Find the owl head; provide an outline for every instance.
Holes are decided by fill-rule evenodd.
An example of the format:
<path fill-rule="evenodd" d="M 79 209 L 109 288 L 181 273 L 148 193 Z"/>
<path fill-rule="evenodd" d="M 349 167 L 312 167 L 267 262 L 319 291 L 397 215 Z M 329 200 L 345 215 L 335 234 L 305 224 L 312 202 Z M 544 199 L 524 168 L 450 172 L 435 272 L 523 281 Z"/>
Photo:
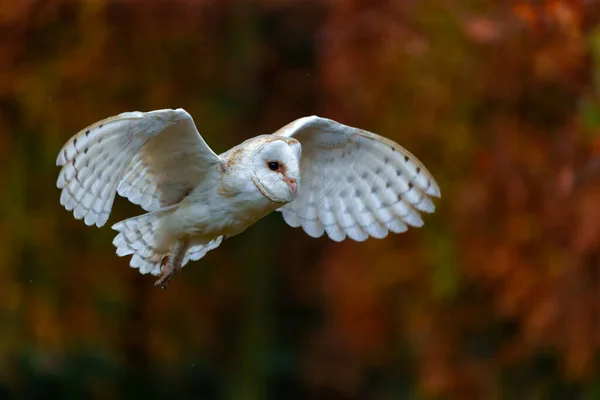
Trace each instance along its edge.
<path fill-rule="evenodd" d="M 250 161 L 251 163 L 251 178 L 254 184 L 261 194 L 270 200 L 277 203 L 289 203 L 296 197 L 300 181 L 300 171 L 301 145 L 296 139 L 268 136 L 258 137 L 254 144 Z"/>

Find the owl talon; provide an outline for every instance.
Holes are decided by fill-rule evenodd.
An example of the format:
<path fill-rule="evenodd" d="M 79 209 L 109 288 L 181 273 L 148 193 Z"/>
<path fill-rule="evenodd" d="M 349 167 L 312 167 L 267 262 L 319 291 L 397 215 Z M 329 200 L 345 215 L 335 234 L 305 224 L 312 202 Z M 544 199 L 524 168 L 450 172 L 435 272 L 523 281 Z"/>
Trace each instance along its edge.
<path fill-rule="evenodd" d="M 161 270 L 161 274 L 159 279 L 155 282 L 154 286 L 160 286 L 163 290 L 167 287 L 169 283 L 179 272 L 179 271 L 174 268 L 170 268 L 162 267 Z"/>
<path fill-rule="evenodd" d="M 180 271 L 181 267 L 175 266 L 173 262 L 170 262 L 170 258 L 166 258 L 163 262 L 161 268 L 160 278 L 155 282 L 154 286 L 160 286 L 163 290 L 167 287 L 169 283 Z"/>

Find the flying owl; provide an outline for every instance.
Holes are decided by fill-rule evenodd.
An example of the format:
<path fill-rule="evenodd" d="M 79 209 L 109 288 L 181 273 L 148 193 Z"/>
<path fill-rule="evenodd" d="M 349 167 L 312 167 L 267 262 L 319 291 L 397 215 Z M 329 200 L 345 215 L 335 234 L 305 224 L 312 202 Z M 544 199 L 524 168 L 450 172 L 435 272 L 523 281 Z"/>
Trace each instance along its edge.
<path fill-rule="evenodd" d="M 431 213 L 435 209 L 430 197 L 440 197 L 440 191 L 436 181 L 417 158 L 396 143 L 376 134 L 316 116 L 303 117 L 292 122 L 272 134 L 255 136 L 219 155 L 212 151 L 199 133 L 190 114 L 182 109 L 166 109 L 147 112 L 128 112 L 96 122 L 73 136 L 61 149 L 56 164 L 62 167 L 56 185 L 61 190 L 60 203 L 88 226 L 103 226 L 108 220 L 116 193 L 141 206 L 147 213 L 115 223 L 112 228 L 119 232 L 113 240 L 118 256 L 131 255 L 130 266 L 145 274 L 160 275 L 155 285 L 164 289 L 172 278 L 191 260 L 199 260 L 209 251 L 218 247 L 224 239 L 237 235 L 274 210 L 281 212 L 286 223 L 293 227 L 300 227 L 314 239 L 325 234 L 335 242 L 348 238 L 361 242 L 369 237 L 384 238 L 389 232 L 400 233 L 406 231 L 408 226 L 419 227 L 423 225 L 419 212 Z"/>

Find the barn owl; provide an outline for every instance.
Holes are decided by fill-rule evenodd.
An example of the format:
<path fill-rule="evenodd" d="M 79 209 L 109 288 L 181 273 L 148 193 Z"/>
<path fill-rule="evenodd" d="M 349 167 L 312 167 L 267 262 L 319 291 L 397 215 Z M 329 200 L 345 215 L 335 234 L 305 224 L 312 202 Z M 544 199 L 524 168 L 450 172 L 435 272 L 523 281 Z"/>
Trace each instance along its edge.
<path fill-rule="evenodd" d="M 408 226 L 419 227 L 423 225 L 419 212 L 431 213 L 435 209 L 431 198 L 440 196 L 439 187 L 431 175 L 417 158 L 396 143 L 376 134 L 316 116 L 299 118 L 273 133 L 251 138 L 219 155 L 210 148 L 199 133 L 191 116 L 183 109 L 165 109 L 146 112 L 126 112 L 92 124 L 69 139 L 57 156 L 57 165 L 62 167 L 56 185 L 61 190 L 60 203 L 88 226 L 103 226 L 108 220 L 116 193 L 143 208 L 147 213 L 115 223 L 112 228 L 118 232 L 113 242 L 118 256 L 131 255 L 130 266 L 159 277 L 155 284 L 164 289 L 172 278 L 191 260 L 199 260 L 209 251 L 218 247 L 224 239 L 237 235 L 274 210 L 281 212 L 286 223 L 293 227 L 302 227 L 307 234 L 316 238 L 325 234 L 335 242 L 348 238 L 361 242 L 369 237 L 384 238 L 389 232 L 400 233 L 406 231 Z"/>

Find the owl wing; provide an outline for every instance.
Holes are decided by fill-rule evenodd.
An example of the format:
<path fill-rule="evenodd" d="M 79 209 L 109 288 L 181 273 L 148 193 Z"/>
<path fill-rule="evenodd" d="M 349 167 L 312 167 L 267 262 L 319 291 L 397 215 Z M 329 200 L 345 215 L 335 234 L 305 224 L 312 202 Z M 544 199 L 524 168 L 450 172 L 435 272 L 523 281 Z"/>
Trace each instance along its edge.
<path fill-rule="evenodd" d="M 191 116 L 183 109 L 166 109 L 147 112 L 127 112 L 95 123 L 76 134 L 62 148 L 57 159 L 57 165 L 62 167 L 56 185 L 62 190 L 60 201 L 68 211 L 73 210 L 75 218 L 84 220 L 87 225 L 103 226 L 108 219 L 116 193 L 143 207 L 147 211 L 153 211 L 180 201 L 203 180 L 209 167 L 220 162 L 219 158 L 209 147 L 198 132 Z"/>
<path fill-rule="evenodd" d="M 275 135 L 297 138 L 302 145 L 301 174 L 300 188 L 296 199 L 280 209 L 286 222 L 293 227 L 302 227 L 306 233 L 313 237 L 321 237 L 325 231 L 332 240 L 341 241 L 348 237 L 357 241 L 364 241 L 367 237 L 384 238 L 390 231 L 397 233 L 406 231 L 408 226 L 420 227 L 424 224 L 418 211 L 430 213 L 435 209 L 430 197 L 440 197 L 439 187 L 432 176 L 418 159 L 395 142 L 373 133 L 345 125 L 329 119 L 312 116 L 298 119 L 278 130 Z"/>

